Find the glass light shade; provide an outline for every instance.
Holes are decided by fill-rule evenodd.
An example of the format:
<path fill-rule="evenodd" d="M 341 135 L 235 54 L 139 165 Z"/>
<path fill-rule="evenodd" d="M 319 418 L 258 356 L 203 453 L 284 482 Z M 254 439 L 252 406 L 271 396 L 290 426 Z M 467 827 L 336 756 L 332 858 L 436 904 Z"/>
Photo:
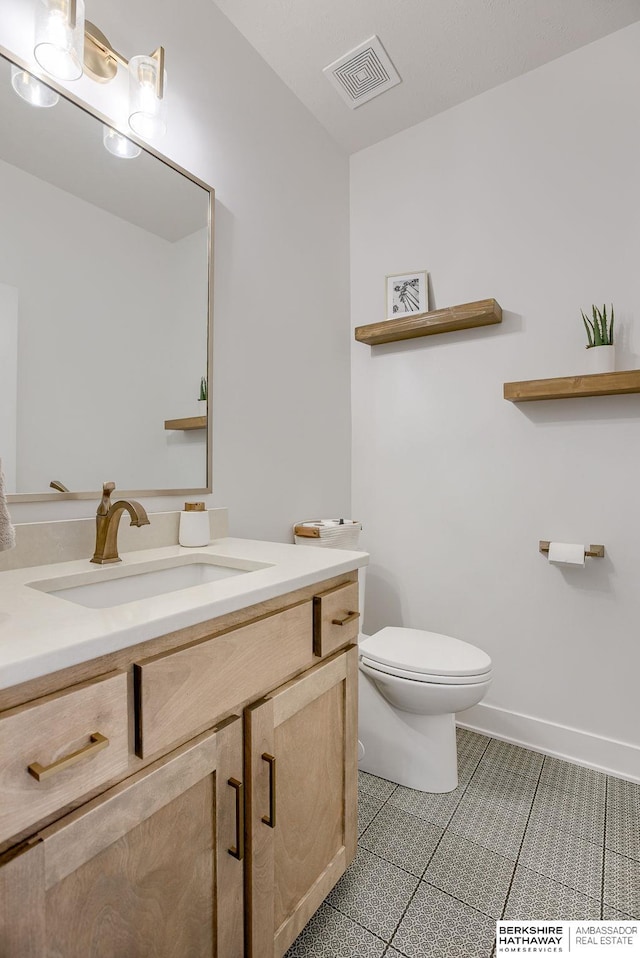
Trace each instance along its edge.
<path fill-rule="evenodd" d="M 141 148 L 119 132 L 110 127 L 104 126 L 103 131 L 103 143 L 108 152 L 119 158 L 137 158 L 142 152 Z"/>
<path fill-rule="evenodd" d="M 59 100 L 58 94 L 53 90 L 38 80 L 29 73 L 14 65 L 11 66 L 11 83 L 14 90 L 19 96 L 31 105 L 38 107 L 51 107 L 56 105 Z"/>
<path fill-rule="evenodd" d="M 36 0 L 36 17 L 34 55 L 40 66 L 52 76 L 62 80 L 72 80 L 79 79 L 83 72 L 84 30 L 84 0 L 76 0 L 75 23 L 72 14 L 72 0 Z"/>
<path fill-rule="evenodd" d="M 130 88 L 129 115 L 129 125 L 134 132 L 145 138 L 161 135 L 166 132 L 166 71 L 163 78 L 164 92 L 163 98 L 158 98 L 157 93 L 159 65 L 157 61 L 150 56 L 134 56 L 129 62 Z"/>

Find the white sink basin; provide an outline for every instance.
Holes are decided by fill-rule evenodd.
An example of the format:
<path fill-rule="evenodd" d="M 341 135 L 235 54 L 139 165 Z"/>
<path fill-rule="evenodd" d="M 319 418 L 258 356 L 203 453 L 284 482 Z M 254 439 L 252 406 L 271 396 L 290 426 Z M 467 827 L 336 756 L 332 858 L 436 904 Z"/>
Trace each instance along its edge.
<path fill-rule="evenodd" d="M 184 556 L 130 565 L 106 566 L 75 574 L 28 583 L 30 587 L 73 603 L 92 608 L 107 608 L 191 588 L 268 567 L 268 564 L 201 554 L 190 556 Z"/>

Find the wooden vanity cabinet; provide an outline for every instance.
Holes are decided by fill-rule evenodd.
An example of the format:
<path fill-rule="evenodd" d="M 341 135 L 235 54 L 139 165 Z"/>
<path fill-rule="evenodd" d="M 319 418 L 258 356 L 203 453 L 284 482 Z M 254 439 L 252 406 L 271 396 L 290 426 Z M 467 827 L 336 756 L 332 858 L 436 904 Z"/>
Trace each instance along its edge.
<path fill-rule="evenodd" d="M 243 954 L 243 863 L 227 851 L 237 849 L 234 791 L 228 781 L 242 778 L 242 721 L 236 717 L 206 733 L 113 788 L 41 832 L 8 855 L 0 873 L 0 898 L 3 908 L 0 930 L 0 954 L 5 958 L 116 958 L 123 956 L 240 958 Z"/>
<path fill-rule="evenodd" d="M 311 603 L 305 602 L 207 640 L 190 644 L 181 649 L 148 658 L 134 664 L 136 708 L 136 750 L 140 757 L 152 757 L 189 738 L 209 725 L 219 716 L 233 712 L 282 683 L 287 677 L 310 667 L 314 663 Z"/>
<path fill-rule="evenodd" d="M 215 621 L 221 633 L 192 642 L 193 632 L 175 633 L 175 645 L 165 639 L 112 656 L 100 661 L 93 679 L 69 669 L 68 694 L 97 695 L 92 684 L 122 697 L 129 743 L 128 766 L 71 812 L 60 804 L 60 817 L 0 855 L 0 957 L 10 958 L 281 958 L 355 855 L 357 802 L 357 650 L 352 644 L 351 625 L 330 639 L 331 655 L 313 654 L 324 646 L 317 630 L 325 627 L 311 588 L 282 598 L 280 611 L 272 607 L 238 625 L 229 618 Z M 348 576 L 341 605 L 334 580 L 326 584 L 331 615 L 340 621 L 352 614 L 354 576 Z M 53 693 L 39 700 L 25 690 L 24 715 L 30 719 L 73 700 Z M 22 705 L 0 713 L 0 725 L 20 721 Z M 62 779 L 77 784 L 77 767 L 60 771 L 61 799 L 67 796 Z M 230 678 L 241 692 L 230 715 Z M 125 675 L 129 674 L 129 696 L 122 696 Z M 263 653 L 259 662 L 249 663 L 256 648 Z M 16 835 L 26 814 L 16 813 Z M 163 699 L 174 706 L 163 712 Z"/>
<path fill-rule="evenodd" d="M 91 791 L 128 774 L 128 714 L 127 675 L 123 672 L 114 672 L 0 713 L 0 842 L 8 838 Z"/>
<path fill-rule="evenodd" d="M 281 958 L 356 855 L 357 833 L 357 648 L 350 647 L 245 710 L 245 732 L 248 840 L 247 845 L 247 941 L 250 958 Z"/>

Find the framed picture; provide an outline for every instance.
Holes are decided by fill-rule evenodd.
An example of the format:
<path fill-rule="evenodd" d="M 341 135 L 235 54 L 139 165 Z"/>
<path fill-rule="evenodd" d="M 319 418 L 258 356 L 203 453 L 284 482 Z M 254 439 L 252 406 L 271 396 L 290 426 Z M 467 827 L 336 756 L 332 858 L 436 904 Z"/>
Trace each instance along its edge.
<path fill-rule="evenodd" d="M 428 271 L 417 271 L 409 273 L 395 274 L 386 276 L 386 318 L 395 318 L 415 313 L 420 313 L 428 311 Z"/>

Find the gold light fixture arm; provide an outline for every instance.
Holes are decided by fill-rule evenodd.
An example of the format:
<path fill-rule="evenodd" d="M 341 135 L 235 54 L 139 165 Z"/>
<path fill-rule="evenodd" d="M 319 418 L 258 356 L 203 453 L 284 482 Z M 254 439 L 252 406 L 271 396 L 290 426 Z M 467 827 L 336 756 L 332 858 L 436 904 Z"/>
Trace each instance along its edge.
<path fill-rule="evenodd" d="M 107 83 L 117 75 L 118 64 L 128 67 L 128 60 L 112 47 L 106 36 L 91 22 L 87 20 L 85 26 L 84 71 L 94 80 L 101 83 Z"/>
<path fill-rule="evenodd" d="M 121 54 L 113 48 L 105 36 L 97 27 L 89 21 L 85 21 L 85 39 L 88 39 L 98 50 L 103 56 L 114 60 L 122 66 L 127 67 L 129 61 Z"/>
<path fill-rule="evenodd" d="M 113 48 L 106 36 L 91 21 L 85 21 L 85 71 L 95 80 L 99 82 L 107 82 L 115 77 L 118 65 L 127 68 L 130 61 L 122 54 Z M 165 52 L 164 47 L 160 46 L 149 56 L 158 63 L 156 83 L 156 96 L 162 100 L 164 93 Z M 70 0 L 75 8 L 76 0 Z"/>
<path fill-rule="evenodd" d="M 156 86 L 156 94 L 159 99 L 163 99 L 164 93 L 165 52 L 164 47 L 160 46 L 149 56 L 158 63 L 158 68 Z"/>
<path fill-rule="evenodd" d="M 73 30 L 75 29 L 77 20 L 77 0 L 68 0 L 69 5 L 68 10 L 68 19 L 69 27 Z"/>

